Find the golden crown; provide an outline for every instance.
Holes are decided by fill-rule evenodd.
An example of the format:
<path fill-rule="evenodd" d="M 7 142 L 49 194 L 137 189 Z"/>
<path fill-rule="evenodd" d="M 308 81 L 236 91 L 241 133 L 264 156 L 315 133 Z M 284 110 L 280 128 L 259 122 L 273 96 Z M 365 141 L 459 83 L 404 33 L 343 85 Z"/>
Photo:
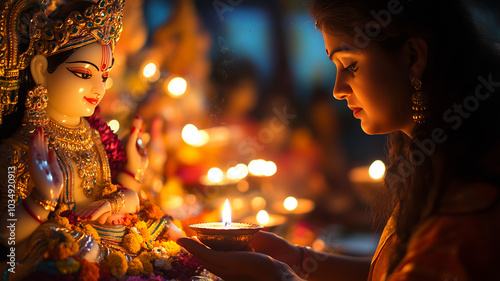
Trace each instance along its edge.
<path fill-rule="evenodd" d="M 71 12 L 63 21 L 58 19 L 54 20 L 50 16 L 58 11 L 58 7 L 70 1 L 58 0 L 7 0 L 3 6 L 0 19 L 0 125 L 2 121 L 2 117 L 12 112 L 17 102 L 19 83 L 19 71 L 25 69 L 29 64 L 33 56 L 40 54 L 47 56 L 83 46 L 95 42 L 105 45 L 110 45 L 113 50 L 119 38 L 122 28 L 123 9 L 125 0 L 100 0 L 92 4 L 82 13 L 75 11 Z M 19 47 L 23 40 L 29 41 L 27 49 L 21 51 Z"/>

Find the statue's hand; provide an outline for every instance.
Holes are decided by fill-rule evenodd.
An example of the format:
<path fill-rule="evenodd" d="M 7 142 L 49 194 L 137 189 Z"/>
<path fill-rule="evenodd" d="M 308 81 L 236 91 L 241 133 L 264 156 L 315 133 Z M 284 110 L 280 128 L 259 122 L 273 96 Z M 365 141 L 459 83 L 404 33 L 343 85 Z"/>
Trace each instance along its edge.
<path fill-rule="evenodd" d="M 149 161 L 147 152 L 144 146 L 141 138 L 142 134 L 142 129 L 143 121 L 141 117 L 137 116 L 133 120 L 131 132 L 126 145 L 127 163 L 125 164 L 125 168 L 132 173 L 141 177 L 144 177 Z"/>
<path fill-rule="evenodd" d="M 79 210 L 76 213 L 81 220 L 97 221 L 102 224 L 106 221 L 111 214 L 112 209 L 110 203 L 106 200 L 98 200 Z"/>
<path fill-rule="evenodd" d="M 124 223 L 125 219 L 126 213 L 118 213 L 116 214 L 110 215 L 105 222 L 105 223 L 113 225 L 119 225 Z"/>
<path fill-rule="evenodd" d="M 39 126 L 36 130 L 30 141 L 30 148 L 28 152 L 28 171 L 34 183 L 36 190 L 46 199 L 53 201 L 57 201 L 62 190 L 63 184 L 63 179 L 61 171 L 57 161 L 55 151 L 48 148 L 48 136 L 44 135 L 43 129 Z"/>

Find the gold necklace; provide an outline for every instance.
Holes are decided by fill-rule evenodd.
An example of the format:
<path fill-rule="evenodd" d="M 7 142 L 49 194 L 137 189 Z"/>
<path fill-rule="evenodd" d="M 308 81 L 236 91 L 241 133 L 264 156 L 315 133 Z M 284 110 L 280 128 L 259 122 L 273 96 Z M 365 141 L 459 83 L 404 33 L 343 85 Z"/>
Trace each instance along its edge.
<path fill-rule="evenodd" d="M 93 195 L 93 190 L 97 182 L 99 167 L 99 162 L 96 151 L 94 149 L 95 145 L 93 140 L 93 136 L 96 132 L 92 130 L 88 122 L 83 117 L 78 127 L 70 127 L 58 124 L 50 119 L 48 125 L 49 132 L 53 140 L 54 145 L 57 151 L 65 154 L 75 162 L 78 169 L 78 174 L 82 181 L 82 187 L 85 195 L 87 198 Z"/>

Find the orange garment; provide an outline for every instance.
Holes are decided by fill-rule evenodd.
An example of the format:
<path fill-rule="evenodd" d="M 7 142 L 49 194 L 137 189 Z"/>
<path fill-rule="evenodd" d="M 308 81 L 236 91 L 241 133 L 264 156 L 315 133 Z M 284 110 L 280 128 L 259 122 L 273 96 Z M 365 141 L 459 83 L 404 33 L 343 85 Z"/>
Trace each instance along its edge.
<path fill-rule="evenodd" d="M 484 184 L 471 184 L 452 189 L 454 194 L 445 196 L 438 213 L 428 219 L 418 227 L 410 239 L 407 253 L 391 275 L 386 274 L 389 265 L 391 250 L 397 239 L 392 218 L 388 221 L 381 238 L 376 252 L 372 260 L 368 281 L 391 281 L 410 280 L 443 281 L 500 280 L 500 204 L 497 204 L 499 193 L 499 188 Z"/>

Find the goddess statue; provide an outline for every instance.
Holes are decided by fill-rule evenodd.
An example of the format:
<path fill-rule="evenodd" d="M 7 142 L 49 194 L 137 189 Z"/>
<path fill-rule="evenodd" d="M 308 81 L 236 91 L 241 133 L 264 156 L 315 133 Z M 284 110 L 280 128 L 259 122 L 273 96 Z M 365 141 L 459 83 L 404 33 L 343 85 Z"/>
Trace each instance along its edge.
<path fill-rule="evenodd" d="M 124 0 L 75 1 L 55 0 L 5 0 L 0 20 L 0 129 L 2 141 L 0 148 L 0 189 L 1 195 L 0 216 L 3 247 L 6 252 L 15 252 L 15 263 L 5 271 L 7 278 L 19 279 L 33 271 L 39 263 L 57 250 L 60 256 L 73 256 L 93 262 L 104 261 L 111 253 L 120 252 L 129 261 L 138 256 L 145 243 L 152 249 L 155 239 L 179 236 L 181 231 L 173 224 L 171 219 L 146 202 L 140 201 L 138 194 L 149 160 L 140 140 L 142 118 L 136 117 L 127 143 L 123 147 L 104 122 L 93 114 L 105 93 L 105 84 L 113 64 L 113 51 L 121 31 Z M 138 221 L 145 227 L 138 230 Z M 147 237 L 134 239 L 136 235 Z"/>

